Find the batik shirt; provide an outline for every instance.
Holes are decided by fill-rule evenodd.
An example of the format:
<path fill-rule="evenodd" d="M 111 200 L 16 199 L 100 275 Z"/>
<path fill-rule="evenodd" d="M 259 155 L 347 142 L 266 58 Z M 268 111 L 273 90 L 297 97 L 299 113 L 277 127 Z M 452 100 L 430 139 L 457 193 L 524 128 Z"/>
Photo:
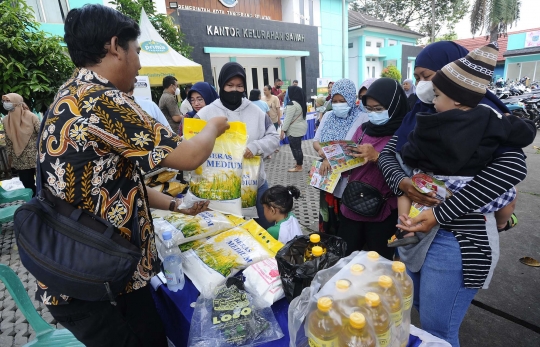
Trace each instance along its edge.
<path fill-rule="evenodd" d="M 125 289 L 125 293 L 144 287 L 160 267 L 154 240 L 154 232 L 141 170 L 148 171 L 156 166 L 178 145 L 180 138 L 166 127 L 149 116 L 126 94 L 118 90 L 106 79 L 87 69 L 81 70 L 61 87 L 49 109 L 48 117 L 41 138 L 39 153 L 43 186 L 49 189 L 53 194 L 75 206 L 91 212 L 107 220 L 117 227 L 122 236 L 141 249 L 142 257 L 132 278 Z M 54 284 L 38 283 L 36 299 L 48 305 L 55 305 L 68 302 L 70 298 L 54 290 Z M 91 261 L 91 259 L 80 259 L 80 261 Z"/>

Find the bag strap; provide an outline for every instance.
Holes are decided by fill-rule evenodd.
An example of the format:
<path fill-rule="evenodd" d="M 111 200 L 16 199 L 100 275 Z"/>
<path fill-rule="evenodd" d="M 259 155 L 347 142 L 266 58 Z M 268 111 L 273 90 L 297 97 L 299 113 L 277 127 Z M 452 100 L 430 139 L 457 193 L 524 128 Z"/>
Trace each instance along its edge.
<path fill-rule="evenodd" d="M 44 114 L 40 126 L 39 135 L 38 133 L 36 147 L 38 149 L 38 153 L 36 167 L 36 195 L 37 195 L 41 192 L 42 188 L 41 174 L 40 155 L 40 146 L 42 142 L 41 139 L 48 115 L 49 110 L 47 108 L 47 110 Z"/>

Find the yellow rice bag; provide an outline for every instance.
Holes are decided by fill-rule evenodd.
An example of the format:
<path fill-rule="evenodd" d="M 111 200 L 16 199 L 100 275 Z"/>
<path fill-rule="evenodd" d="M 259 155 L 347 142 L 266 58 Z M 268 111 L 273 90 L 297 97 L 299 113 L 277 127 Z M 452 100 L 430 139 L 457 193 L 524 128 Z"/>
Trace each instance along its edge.
<path fill-rule="evenodd" d="M 170 196 L 175 197 L 185 189 L 187 185 L 179 182 L 167 182 L 154 186 L 151 187 L 151 188 L 159 191 Z"/>
<path fill-rule="evenodd" d="M 159 185 L 159 184 L 167 182 L 175 178 L 178 173 L 178 170 L 167 170 L 155 175 L 154 175 L 150 177 L 145 177 L 145 185 L 149 187 L 153 187 Z"/>
<path fill-rule="evenodd" d="M 261 156 L 254 156 L 253 158 L 247 159 L 243 158 L 242 186 L 241 184 L 242 212 L 244 217 L 258 218 L 256 206 L 258 187 L 258 180 L 261 161 Z"/>
<path fill-rule="evenodd" d="M 197 201 L 209 200 L 211 209 L 217 211 L 242 217 L 241 185 L 242 177 L 242 162 L 247 143 L 247 133 L 246 124 L 242 122 L 230 122 L 230 129 L 217 138 L 211 155 L 202 165 L 192 172 L 189 191 L 184 198 L 183 207 L 189 208 Z M 201 119 L 186 118 L 184 122 L 184 137 L 188 140 L 200 132 L 207 123 Z"/>

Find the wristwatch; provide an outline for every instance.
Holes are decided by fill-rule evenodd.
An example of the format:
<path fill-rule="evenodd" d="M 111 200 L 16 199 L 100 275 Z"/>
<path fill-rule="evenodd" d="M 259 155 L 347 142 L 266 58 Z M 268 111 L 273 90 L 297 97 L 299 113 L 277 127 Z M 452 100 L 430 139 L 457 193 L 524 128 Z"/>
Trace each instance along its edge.
<path fill-rule="evenodd" d="M 169 210 L 170 211 L 176 212 L 177 209 L 178 199 L 175 198 L 170 201 Z"/>

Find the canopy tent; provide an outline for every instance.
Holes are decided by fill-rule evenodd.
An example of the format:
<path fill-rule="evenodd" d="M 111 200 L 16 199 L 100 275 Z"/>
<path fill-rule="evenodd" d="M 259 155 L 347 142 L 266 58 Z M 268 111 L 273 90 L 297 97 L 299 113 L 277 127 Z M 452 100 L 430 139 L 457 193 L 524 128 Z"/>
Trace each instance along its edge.
<path fill-rule="evenodd" d="M 174 76 L 177 80 L 179 84 L 193 83 L 205 80 L 203 79 L 202 66 L 184 57 L 169 46 L 158 33 L 151 23 L 143 8 L 139 25 L 140 25 L 141 34 L 139 40 L 141 48 L 139 56 L 142 68 L 139 71 L 139 75 L 144 75 L 149 77 L 151 86 L 161 86 L 163 78 L 168 75 Z"/>

